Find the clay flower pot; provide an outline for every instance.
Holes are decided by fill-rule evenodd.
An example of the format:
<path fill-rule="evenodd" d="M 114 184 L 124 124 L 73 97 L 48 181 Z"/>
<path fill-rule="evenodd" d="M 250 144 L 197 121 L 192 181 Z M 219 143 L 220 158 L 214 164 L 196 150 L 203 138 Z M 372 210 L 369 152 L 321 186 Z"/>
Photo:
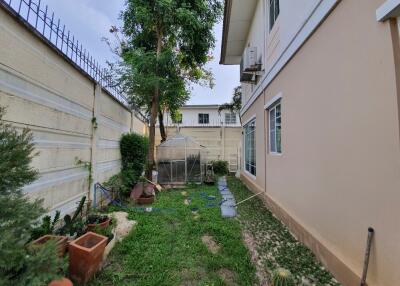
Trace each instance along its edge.
<path fill-rule="evenodd" d="M 151 196 L 142 196 L 138 198 L 137 198 L 136 202 L 140 205 L 144 205 L 151 204 L 154 202 L 155 198 L 155 196 L 153 195 Z"/>
<path fill-rule="evenodd" d="M 54 280 L 47 285 L 49 286 L 73 286 L 73 284 L 70 280 L 66 278 L 62 278 L 61 280 Z"/>
<path fill-rule="evenodd" d="M 65 236 L 59 236 L 49 235 L 45 235 L 32 242 L 33 245 L 40 245 L 44 244 L 50 240 L 55 240 L 56 242 L 57 250 L 59 257 L 63 257 L 66 252 L 67 248 L 68 238 Z"/>
<path fill-rule="evenodd" d="M 104 229 L 108 227 L 110 223 L 110 218 L 106 216 L 102 216 L 104 217 L 104 221 L 103 221 L 99 223 L 88 223 L 87 226 L 87 230 L 89 231 L 93 231 L 100 228 L 100 229 Z"/>
<path fill-rule="evenodd" d="M 69 271 L 71 279 L 81 284 L 87 283 L 98 270 L 101 265 L 104 251 L 105 247 L 106 247 L 108 238 L 104 236 L 91 232 L 87 232 L 86 234 L 78 238 L 70 243 L 69 248 Z"/>
<path fill-rule="evenodd" d="M 130 196 L 132 200 L 133 200 L 138 204 L 142 205 L 149 204 L 153 203 L 155 199 L 155 189 L 154 185 L 148 183 L 138 182 L 134 187 L 132 191 Z"/>

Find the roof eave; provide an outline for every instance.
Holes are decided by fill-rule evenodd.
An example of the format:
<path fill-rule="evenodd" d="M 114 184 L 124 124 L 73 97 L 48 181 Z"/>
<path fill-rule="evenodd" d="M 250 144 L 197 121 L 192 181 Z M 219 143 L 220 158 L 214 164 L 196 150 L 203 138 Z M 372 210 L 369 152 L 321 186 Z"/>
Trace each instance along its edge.
<path fill-rule="evenodd" d="M 224 9 L 223 29 L 222 38 L 221 53 L 220 57 L 220 61 L 219 63 L 223 65 L 225 64 L 226 51 L 229 28 L 229 25 L 231 12 L 232 4 L 232 0 L 225 0 Z"/>

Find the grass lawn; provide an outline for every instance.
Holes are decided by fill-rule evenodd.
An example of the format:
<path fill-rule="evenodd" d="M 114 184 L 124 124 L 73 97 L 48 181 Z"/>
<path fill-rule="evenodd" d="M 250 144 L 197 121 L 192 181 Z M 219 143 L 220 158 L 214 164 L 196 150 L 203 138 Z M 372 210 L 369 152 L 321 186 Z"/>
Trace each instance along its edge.
<path fill-rule="evenodd" d="M 293 237 L 288 230 L 265 206 L 261 199 L 257 197 L 249 201 L 238 206 L 238 219 L 241 224 L 242 230 L 254 243 L 258 264 L 270 274 L 272 270 L 282 267 L 290 270 L 299 285 L 305 277 L 311 283 L 303 285 L 340 285 L 332 276 L 315 258 L 314 254 L 307 248 Z M 243 200 L 250 195 L 249 190 L 236 178 L 229 177 L 227 181 L 231 192 L 233 193 L 237 201 Z"/>
<path fill-rule="evenodd" d="M 170 190 L 158 194 L 157 201 L 152 207 L 157 208 L 168 208 L 164 211 L 146 213 L 135 211 L 129 211 L 129 217 L 138 222 L 133 232 L 120 243 L 116 245 L 109 257 L 107 265 L 90 284 L 92 285 L 134 285 L 138 286 L 165 285 L 171 286 L 176 285 L 256 285 L 255 268 L 251 262 L 249 252 L 243 243 L 240 224 L 237 219 L 221 219 L 219 207 L 205 207 L 210 203 L 217 203 L 221 200 L 216 187 L 196 186 L 189 186 L 183 190 Z M 185 190 L 192 199 L 191 205 L 184 205 L 185 196 L 180 193 Z M 216 196 L 216 201 L 209 201 L 204 194 Z M 192 213 L 191 209 L 196 207 L 199 209 L 197 215 Z M 203 243 L 202 239 L 208 239 L 209 246 Z M 210 252 L 210 247 L 215 253 Z"/>
<path fill-rule="evenodd" d="M 131 285 L 144 286 L 161 285 L 176 286 L 213 285 L 266 285 L 266 281 L 272 271 L 280 267 L 290 270 L 295 277 L 297 285 L 339 285 L 329 272 L 316 260 L 312 252 L 294 238 L 283 224 L 267 209 L 262 201 L 257 197 L 239 206 L 237 219 L 221 219 L 218 203 L 221 199 L 216 186 L 189 186 L 180 190 L 168 190 L 157 195 L 157 202 L 151 207 L 163 210 L 147 213 L 130 210 L 129 217 L 139 222 L 132 233 L 114 248 L 104 269 L 91 283 L 91 285 Z M 229 176 L 228 186 L 238 202 L 253 194 L 237 179 Z M 183 202 L 190 197 L 192 200 L 188 206 Z M 211 195 L 216 197 L 215 201 L 206 199 Z M 216 203 L 216 207 L 205 207 L 210 203 Z M 197 214 L 192 213 L 192 208 L 198 208 Z M 306 278 L 310 283 L 301 284 Z M 183 195 L 182 191 L 187 192 L 187 196 Z"/>

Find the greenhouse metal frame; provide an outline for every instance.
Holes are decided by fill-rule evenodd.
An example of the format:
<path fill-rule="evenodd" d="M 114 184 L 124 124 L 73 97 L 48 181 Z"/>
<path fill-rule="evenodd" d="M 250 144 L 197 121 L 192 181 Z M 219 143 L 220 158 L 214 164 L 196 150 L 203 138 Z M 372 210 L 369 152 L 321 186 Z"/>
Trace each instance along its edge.
<path fill-rule="evenodd" d="M 192 137 L 183 135 L 178 133 L 157 146 L 157 158 L 158 180 L 159 184 L 174 184 L 197 183 L 202 183 L 205 173 L 205 167 L 207 160 L 207 155 L 206 148 L 200 144 L 194 139 Z"/>

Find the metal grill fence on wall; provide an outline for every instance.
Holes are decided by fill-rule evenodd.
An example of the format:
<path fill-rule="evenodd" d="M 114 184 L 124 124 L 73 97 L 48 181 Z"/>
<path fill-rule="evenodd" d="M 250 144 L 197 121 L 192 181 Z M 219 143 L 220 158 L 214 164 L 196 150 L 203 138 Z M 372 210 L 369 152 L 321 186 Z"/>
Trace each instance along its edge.
<path fill-rule="evenodd" d="M 114 82 L 111 76 L 107 73 L 107 69 L 102 68 L 99 64 L 82 45 L 61 22 L 60 18 L 55 18 L 54 12 L 50 12 L 47 5 L 42 5 L 41 0 L 36 1 L 30 0 L 0 0 L 0 5 L 6 9 L 21 21 L 29 28 L 60 53 L 93 80 L 101 85 L 104 89 L 125 106 L 130 107 L 129 103 L 126 97 Z M 146 117 L 137 109 L 133 108 L 140 117 L 145 121 L 147 121 Z"/>

